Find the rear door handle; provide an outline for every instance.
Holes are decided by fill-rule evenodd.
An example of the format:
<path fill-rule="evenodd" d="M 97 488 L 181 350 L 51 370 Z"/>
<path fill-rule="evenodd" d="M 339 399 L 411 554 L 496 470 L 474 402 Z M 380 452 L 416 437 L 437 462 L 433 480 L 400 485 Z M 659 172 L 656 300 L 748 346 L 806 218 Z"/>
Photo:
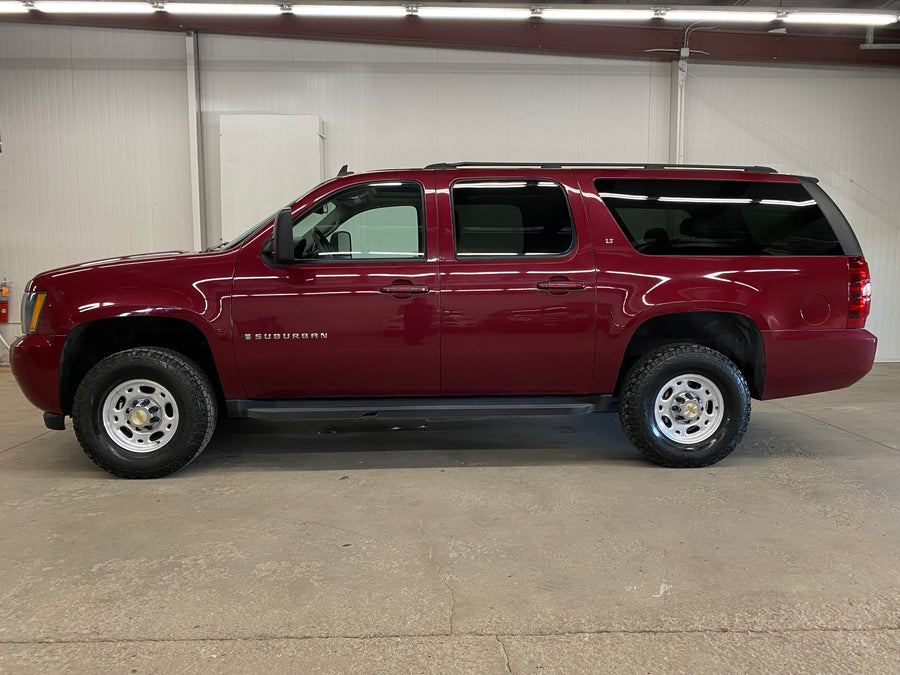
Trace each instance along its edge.
<path fill-rule="evenodd" d="M 427 285 L 417 285 L 405 280 L 398 280 L 388 285 L 382 286 L 378 289 L 382 293 L 389 294 L 397 298 L 408 298 L 416 294 L 423 294 L 428 293 L 430 289 Z"/>
<path fill-rule="evenodd" d="M 553 294 L 564 294 L 574 290 L 586 289 L 586 282 L 570 280 L 564 277 L 551 277 L 551 279 L 537 283 L 537 288 L 543 290 L 549 291 Z"/>

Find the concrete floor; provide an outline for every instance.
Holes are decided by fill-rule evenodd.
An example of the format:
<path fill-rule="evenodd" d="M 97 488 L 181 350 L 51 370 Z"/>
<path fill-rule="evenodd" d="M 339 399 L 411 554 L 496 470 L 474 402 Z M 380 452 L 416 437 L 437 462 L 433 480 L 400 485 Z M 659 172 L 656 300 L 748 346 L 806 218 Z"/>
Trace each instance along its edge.
<path fill-rule="evenodd" d="M 48 432 L 5 370 L 0 379 L 0 672 L 578 673 L 619 672 L 900 672 L 900 364 L 884 364 L 851 390 L 755 405 L 749 431 L 738 451 L 717 466 L 695 470 L 665 470 L 643 462 L 627 443 L 614 416 L 472 422 L 406 423 L 399 429 L 384 421 L 271 425 L 246 421 L 223 423 L 206 452 L 189 468 L 167 479 L 139 482 L 116 479 L 95 468 L 81 452 L 71 432 Z"/>

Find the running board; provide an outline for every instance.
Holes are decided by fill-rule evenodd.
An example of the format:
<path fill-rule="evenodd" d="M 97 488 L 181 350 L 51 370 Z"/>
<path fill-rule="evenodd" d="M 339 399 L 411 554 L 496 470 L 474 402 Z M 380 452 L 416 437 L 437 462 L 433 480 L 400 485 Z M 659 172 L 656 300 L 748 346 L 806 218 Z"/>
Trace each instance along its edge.
<path fill-rule="evenodd" d="M 611 394 L 585 397 L 560 396 L 540 397 L 499 397 L 344 399 L 271 400 L 229 400 L 226 405 L 229 416 L 269 421 L 355 419 L 378 417 L 395 418 L 513 417 L 526 416 L 577 415 L 611 411 L 614 399 Z"/>

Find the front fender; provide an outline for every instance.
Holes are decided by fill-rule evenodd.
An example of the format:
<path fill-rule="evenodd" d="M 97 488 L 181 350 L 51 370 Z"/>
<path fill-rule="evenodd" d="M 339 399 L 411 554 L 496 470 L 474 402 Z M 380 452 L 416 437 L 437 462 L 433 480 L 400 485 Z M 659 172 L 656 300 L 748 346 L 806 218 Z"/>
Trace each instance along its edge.
<path fill-rule="evenodd" d="M 38 332 L 45 335 L 66 336 L 98 322 L 110 320 L 149 318 L 183 321 L 196 328 L 208 344 L 220 382 L 227 395 L 241 396 L 242 392 L 235 368 L 231 331 L 231 291 L 237 251 L 226 251 L 221 253 L 157 255 L 105 260 L 56 270 L 39 275 L 30 283 L 29 290 L 47 291 L 47 298 L 41 318 Z"/>

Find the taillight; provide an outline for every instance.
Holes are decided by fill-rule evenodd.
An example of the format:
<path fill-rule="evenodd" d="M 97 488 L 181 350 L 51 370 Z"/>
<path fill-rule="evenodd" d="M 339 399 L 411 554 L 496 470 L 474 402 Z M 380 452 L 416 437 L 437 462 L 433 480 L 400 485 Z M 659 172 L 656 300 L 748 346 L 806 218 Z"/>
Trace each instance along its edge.
<path fill-rule="evenodd" d="M 847 328 L 863 328 L 870 311 L 871 295 L 871 283 L 868 265 L 863 257 L 849 257 L 849 306 Z"/>

